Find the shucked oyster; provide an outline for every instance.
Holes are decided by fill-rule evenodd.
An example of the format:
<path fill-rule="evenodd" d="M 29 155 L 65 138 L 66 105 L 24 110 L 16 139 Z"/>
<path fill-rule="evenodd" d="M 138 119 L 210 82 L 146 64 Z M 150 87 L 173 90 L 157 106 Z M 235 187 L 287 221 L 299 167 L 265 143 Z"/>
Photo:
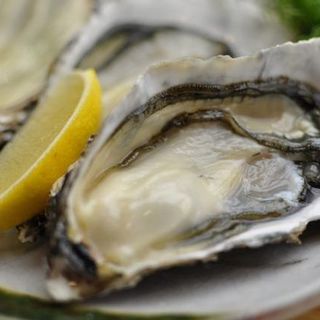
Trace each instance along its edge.
<path fill-rule="evenodd" d="M 61 216 L 52 239 L 49 260 L 50 269 L 48 288 L 54 298 L 60 300 L 78 299 L 103 291 L 109 291 L 135 284 L 143 275 L 156 269 L 198 261 L 214 259 L 218 253 L 240 246 L 260 246 L 266 243 L 295 238 L 313 217 L 299 210 L 306 201 L 308 192 L 302 167 L 310 163 L 320 146 L 318 124 L 320 69 L 318 62 L 320 40 L 289 44 L 266 50 L 255 56 L 239 58 L 217 57 L 210 60 L 190 59 L 160 65 L 152 68 L 139 79 L 131 92 L 117 109 L 108 117 L 102 130 L 77 168 L 65 180 L 61 190 L 54 199 L 55 209 Z"/>
<path fill-rule="evenodd" d="M 231 0 L 122 0 L 120 1 L 100 1 L 100 5 L 91 19 L 81 32 L 68 44 L 52 69 L 51 83 L 59 78 L 61 74 L 75 67 L 84 68 L 95 68 L 98 72 L 104 92 L 105 117 L 117 105 L 131 88 L 136 78 L 150 65 L 156 62 L 189 56 L 207 58 L 221 54 L 236 56 L 254 52 L 262 48 L 271 46 L 289 39 L 290 35 L 277 19 L 271 10 L 267 10 L 264 1 L 250 0 L 243 1 Z M 19 227 L 19 238 L 23 241 L 33 241 L 38 238 L 47 224 L 47 218 L 40 216 Z"/>
<path fill-rule="evenodd" d="M 50 66 L 64 46 L 79 29 L 88 17 L 93 5 L 93 1 L 81 0 L 58 0 L 54 1 L 48 0 L 29 0 L 23 1 L 12 0 L 0 2 L 0 86 L 0 146 L 9 140 L 16 129 L 24 122 L 27 112 L 43 87 Z M 69 17 L 72 12 L 72 18 Z"/>
<path fill-rule="evenodd" d="M 74 67 L 86 68 L 93 67 L 98 71 L 104 92 L 104 103 L 106 110 L 106 115 L 113 108 L 130 89 L 137 76 L 153 63 L 185 57 L 194 57 L 207 58 L 221 54 L 237 56 L 255 52 L 260 49 L 272 46 L 290 39 L 290 35 L 271 12 L 267 11 L 263 1 L 213 0 L 122 0 L 105 4 L 92 18 L 84 30 L 65 51 L 60 58 L 53 73 L 55 78 L 61 72 L 69 70 Z"/>

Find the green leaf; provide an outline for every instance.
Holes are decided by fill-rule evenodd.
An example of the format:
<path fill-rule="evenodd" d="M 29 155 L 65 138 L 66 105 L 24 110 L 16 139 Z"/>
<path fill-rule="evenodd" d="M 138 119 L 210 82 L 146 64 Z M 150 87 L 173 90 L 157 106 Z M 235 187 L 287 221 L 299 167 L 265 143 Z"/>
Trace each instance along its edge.
<path fill-rule="evenodd" d="M 281 16 L 290 26 L 292 28 L 299 38 L 303 39 L 320 36 L 320 0 L 276 0 L 276 4 L 278 9 Z"/>

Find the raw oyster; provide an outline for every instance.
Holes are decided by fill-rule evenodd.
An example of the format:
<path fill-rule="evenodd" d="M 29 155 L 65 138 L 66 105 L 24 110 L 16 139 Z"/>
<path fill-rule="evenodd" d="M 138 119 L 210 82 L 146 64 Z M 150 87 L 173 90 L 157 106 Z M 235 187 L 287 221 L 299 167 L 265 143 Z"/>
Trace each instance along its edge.
<path fill-rule="evenodd" d="M 296 44 L 287 44 L 263 51 L 256 56 L 239 58 L 217 57 L 209 60 L 187 59 L 152 67 L 138 80 L 133 89 L 123 102 L 107 119 L 103 128 L 76 169 L 69 174 L 53 199 L 55 211 L 61 215 L 52 238 L 49 259 L 50 270 L 48 284 L 51 295 L 58 300 L 71 300 L 132 285 L 147 273 L 158 269 L 197 261 L 214 259 L 218 253 L 240 246 L 257 246 L 285 239 L 296 239 L 312 218 L 299 209 L 311 200 L 302 167 L 316 159 L 316 153 L 320 146 L 317 113 L 319 109 L 320 67 L 317 62 L 320 48 L 320 39 Z"/>
<path fill-rule="evenodd" d="M 161 1 L 153 0 L 132 0 L 110 1 L 102 0 L 97 8 L 96 12 L 80 34 L 68 44 L 52 69 L 51 76 L 51 83 L 60 77 L 62 73 L 66 72 L 75 67 L 85 68 L 92 67 L 97 70 L 104 90 L 105 117 L 117 105 L 131 88 L 138 75 L 152 63 L 167 60 L 189 56 L 208 58 L 215 55 L 224 54 L 235 56 L 251 53 L 258 50 L 290 39 L 291 35 L 277 19 L 273 12 L 266 7 L 264 1 L 250 0 L 243 1 L 233 0 L 165 0 Z M 45 219 L 41 216 L 19 226 L 20 238 L 24 241 L 39 238 L 39 234 L 44 234 Z"/>
<path fill-rule="evenodd" d="M 207 58 L 221 54 L 237 56 L 255 52 L 261 49 L 281 43 L 290 39 L 291 35 L 266 6 L 264 1 L 210 0 L 161 0 L 120 0 L 102 5 L 82 32 L 65 51 L 60 58 L 53 73 L 53 77 L 57 77 L 60 73 L 75 67 L 85 68 L 92 67 L 98 71 L 104 92 L 104 103 L 106 110 L 105 115 L 115 106 L 130 89 L 137 76 L 153 63 L 185 57 L 194 57 Z"/>
<path fill-rule="evenodd" d="M 10 140 L 13 134 L 23 122 L 44 85 L 49 68 L 63 47 L 80 28 L 89 16 L 93 6 L 93 1 L 83 0 L 59 0 L 55 1 L 47 0 L 30 0 L 22 1 L 13 0 L 0 2 L 0 68 L 1 72 L 0 81 L 0 146 Z M 72 19 L 69 18 L 72 11 Z"/>

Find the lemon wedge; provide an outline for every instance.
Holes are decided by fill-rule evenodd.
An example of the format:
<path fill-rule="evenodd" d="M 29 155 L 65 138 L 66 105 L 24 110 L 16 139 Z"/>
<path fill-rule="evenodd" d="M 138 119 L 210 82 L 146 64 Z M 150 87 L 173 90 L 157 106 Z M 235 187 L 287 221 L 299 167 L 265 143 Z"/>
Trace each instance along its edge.
<path fill-rule="evenodd" d="M 90 136 L 98 131 L 102 117 L 101 89 L 94 70 L 75 72 L 65 77 L 52 89 L 48 95 L 36 108 L 25 125 L 19 131 L 14 138 L 0 153 L 0 230 L 6 230 L 29 219 L 43 210 L 47 203 L 50 190 L 54 182 L 65 173 L 70 165 L 77 160 L 84 149 Z"/>

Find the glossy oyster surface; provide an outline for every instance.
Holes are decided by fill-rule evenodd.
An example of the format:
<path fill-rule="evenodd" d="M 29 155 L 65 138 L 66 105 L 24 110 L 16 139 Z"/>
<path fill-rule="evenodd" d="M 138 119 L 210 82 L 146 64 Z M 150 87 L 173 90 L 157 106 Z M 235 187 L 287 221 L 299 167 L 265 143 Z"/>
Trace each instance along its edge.
<path fill-rule="evenodd" d="M 256 56 L 239 58 L 217 57 L 209 60 L 189 59 L 163 64 L 151 68 L 138 80 L 133 89 L 123 102 L 107 119 L 102 130 L 79 165 L 66 179 L 54 199 L 54 209 L 62 215 L 53 236 L 49 258 L 50 270 L 47 288 L 56 300 L 72 300 L 133 285 L 146 274 L 155 270 L 197 261 L 215 259 L 218 253 L 237 247 L 256 246 L 285 239 L 295 239 L 313 218 L 300 208 L 313 199 L 302 168 L 317 160 L 319 148 L 318 122 L 320 70 L 317 64 L 320 40 L 287 44 L 263 51 Z"/>
<path fill-rule="evenodd" d="M 162 1 L 152 0 L 123 0 L 102 3 L 99 10 L 72 45 L 67 47 L 64 54 L 60 58 L 53 73 L 54 77 L 61 72 L 77 67 L 84 68 L 93 67 L 98 71 L 105 94 L 103 99 L 107 114 L 114 107 L 131 88 L 138 75 L 144 72 L 146 68 L 152 64 L 184 57 L 190 57 L 209 58 L 216 55 L 223 54 L 237 56 L 255 52 L 260 49 L 272 46 L 291 39 L 291 35 L 278 20 L 271 10 L 266 10 L 265 1 L 207 0 L 182 0 L 174 1 L 166 0 Z"/>
<path fill-rule="evenodd" d="M 94 1 L 80 0 L 57 1 L 45 0 L 36 0 L 18 1 L 0 1 L 0 68 L 1 72 L 0 79 L 0 142 L 4 143 L 9 140 L 16 129 L 23 123 L 30 108 L 44 87 L 49 68 L 67 42 L 72 38 L 88 18 L 93 6 Z M 69 17 L 72 11 L 72 18 Z"/>

